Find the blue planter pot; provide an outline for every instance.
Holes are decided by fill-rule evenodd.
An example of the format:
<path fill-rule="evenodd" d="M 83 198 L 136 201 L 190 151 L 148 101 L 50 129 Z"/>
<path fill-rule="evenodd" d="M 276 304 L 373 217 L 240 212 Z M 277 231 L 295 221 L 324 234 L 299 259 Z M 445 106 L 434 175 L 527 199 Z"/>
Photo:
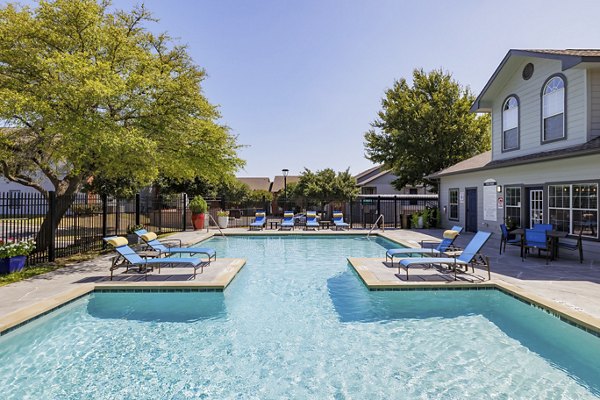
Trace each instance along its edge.
<path fill-rule="evenodd" d="M 0 259 L 0 274 L 4 274 L 21 271 L 24 268 L 27 256 L 17 256 L 13 257 Z"/>

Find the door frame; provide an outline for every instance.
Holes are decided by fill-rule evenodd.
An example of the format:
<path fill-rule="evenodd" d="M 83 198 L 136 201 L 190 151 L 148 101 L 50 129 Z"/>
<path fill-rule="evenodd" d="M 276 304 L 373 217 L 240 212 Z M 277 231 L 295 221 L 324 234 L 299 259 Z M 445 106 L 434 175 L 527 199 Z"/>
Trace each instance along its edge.
<path fill-rule="evenodd" d="M 542 190 L 542 223 L 546 223 L 547 205 L 545 185 L 543 184 L 536 184 L 534 185 L 526 185 L 524 188 L 525 191 L 524 196 L 525 209 L 524 210 L 524 219 L 527 224 L 523 224 L 523 228 L 533 228 L 530 226 L 531 218 L 531 204 L 530 206 L 531 199 L 530 192 L 536 190 Z"/>
<path fill-rule="evenodd" d="M 477 204 L 478 200 L 477 187 L 465 187 L 465 231 L 470 232 L 477 232 L 478 230 L 478 211 Z M 471 231 L 469 228 L 468 220 L 469 214 L 469 209 L 468 204 L 469 204 L 468 200 L 469 196 L 468 195 L 469 191 L 473 191 L 475 194 L 475 230 Z"/>

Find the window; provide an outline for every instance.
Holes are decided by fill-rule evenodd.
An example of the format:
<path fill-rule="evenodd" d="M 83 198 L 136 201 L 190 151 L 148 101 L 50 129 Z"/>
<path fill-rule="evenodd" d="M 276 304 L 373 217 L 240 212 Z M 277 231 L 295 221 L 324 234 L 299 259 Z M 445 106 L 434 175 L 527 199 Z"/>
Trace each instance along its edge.
<path fill-rule="evenodd" d="M 519 148 L 519 102 L 515 95 L 508 97 L 503 106 L 502 117 L 502 129 L 503 133 L 502 140 L 502 150 L 505 151 L 517 149 Z"/>
<path fill-rule="evenodd" d="M 449 220 L 458 220 L 459 218 L 459 206 L 458 202 L 459 196 L 459 190 L 457 189 L 449 189 Z"/>
<path fill-rule="evenodd" d="M 376 188 L 374 187 L 362 187 L 361 190 L 361 194 L 366 195 L 371 195 L 376 194 Z"/>
<path fill-rule="evenodd" d="M 547 81 L 543 88 L 542 95 L 542 141 L 551 141 L 561 139 L 565 137 L 565 86 L 564 80 L 559 76 L 554 76 Z"/>
<path fill-rule="evenodd" d="M 583 235 L 596 238 L 598 237 L 597 227 L 598 215 L 598 202 L 597 198 L 598 188 L 598 184 L 585 183 L 577 184 L 549 185 L 548 189 L 549 197 L 548 209 L 549 217 L 549 222 L 553 224 L 557 230 L 566 231 L 577 236 L 583 228 Z"/>
<path fill-rule="evenodd" d="M 508 227 L 521 227 L 521 187 L 505 187 L 505 222 Z"/>
<path fill-rule="evenodd" d="M 416 188 L 410 188 L 409 190 L 409 194 L 413 195 L 417 195 L 418 193 L 418 189 Z M 409 203 L 411 205 L 418 205 L 418 200 L 416 199 L 411 199 Z"/>

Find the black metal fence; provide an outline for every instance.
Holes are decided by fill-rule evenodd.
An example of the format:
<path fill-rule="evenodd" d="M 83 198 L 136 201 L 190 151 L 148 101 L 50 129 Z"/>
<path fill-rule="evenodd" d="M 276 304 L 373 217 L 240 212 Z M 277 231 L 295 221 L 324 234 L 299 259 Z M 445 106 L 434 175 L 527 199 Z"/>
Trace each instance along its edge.
<path fill-rule="evenodd" d="M 143 225 L 149 230 L 159 233 L 165 233 L 184 230 L 186 226 L 191 226 L 190 213 L 186 208 L 187 200 L 185 195 L 179 195 L 166 197 L 137 195 L 133 200 L 122 200 L 90 194 L 79 193 L 68 198 L 56 196 L 54 192 L 50 192 L 48 197 L 38 193 L 0 192 L 0 240 L 5 241 L 10 239 L 17 240 L 34 239 L 38 244 L 35 252 L 28 257 L 29 265 L 53 260 L 57 258 L 92 250 L 100 250 L 103 246 L 102 238 L 111 235 L 126 235 L 129 228 L 138 225 Z"/>
<path fill-rule="evenodd" d="M 17 240 L 34 239 L 38 243 L 36 251 L 27 259 L 30 265 L 54 260 L 58 258 L 92 250 L 100 250 L 103 246 L 102 237 L 114 235 L 126 235 L 130 227 L 142 225 L 150 231 L 161 233 L 180 231 L 191 228 L 191 214 L 187 208 L 188 199 L 185 194 L 168 196 L 138 195 L 133 199 L 123 200 L 91 194 L 79 193 L 68 198 L 56 196 L 54 192 L 50 192 L 48 197 L 38 193 L 0 192 L 0 240 L 5 241 L 11 239 Z M 427 209 L 438 209 L 437 195 L 398 195 L 394 196 L 361 196 L 351 201 L 329 204 L 321 208 L 310 208 L 318 211 L 322 220 L 332 220 L 334 210 L 343 210 L 345 220 L 354 228 L 370 228 L 381 214 L 383 218 L 379 225 L 389 228 L 409 228 L 412 214 Z M 250 204 L 229 203 L 219 199 L 209 199 L 208 203 L 211 225 L 217 220 L 217 210 L 229 210 L 229 227 L 246 227 L 254 220 L 256 210 L 268 210 L 270 219 L 280 219 L 280 210 L 276 202 L 258 202 Z M 304 211 L 296 206 L 295 211 L 300 213 Z M 288 210 L 292 206 L 286 203 Z"/>

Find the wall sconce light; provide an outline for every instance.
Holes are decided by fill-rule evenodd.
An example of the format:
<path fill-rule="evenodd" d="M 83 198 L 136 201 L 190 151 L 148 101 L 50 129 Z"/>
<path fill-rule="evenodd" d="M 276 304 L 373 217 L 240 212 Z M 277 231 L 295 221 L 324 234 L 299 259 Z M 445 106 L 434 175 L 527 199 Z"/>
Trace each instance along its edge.
<path fill-rule="evenodd" d="M 502 193 L 502 185 L 497 185 L 497 193 Z"/>
<path fill-rule="evenodd" d="M 447 214 L 447 206 L 443 206 L 443 210 L 444 214 Z"/>

